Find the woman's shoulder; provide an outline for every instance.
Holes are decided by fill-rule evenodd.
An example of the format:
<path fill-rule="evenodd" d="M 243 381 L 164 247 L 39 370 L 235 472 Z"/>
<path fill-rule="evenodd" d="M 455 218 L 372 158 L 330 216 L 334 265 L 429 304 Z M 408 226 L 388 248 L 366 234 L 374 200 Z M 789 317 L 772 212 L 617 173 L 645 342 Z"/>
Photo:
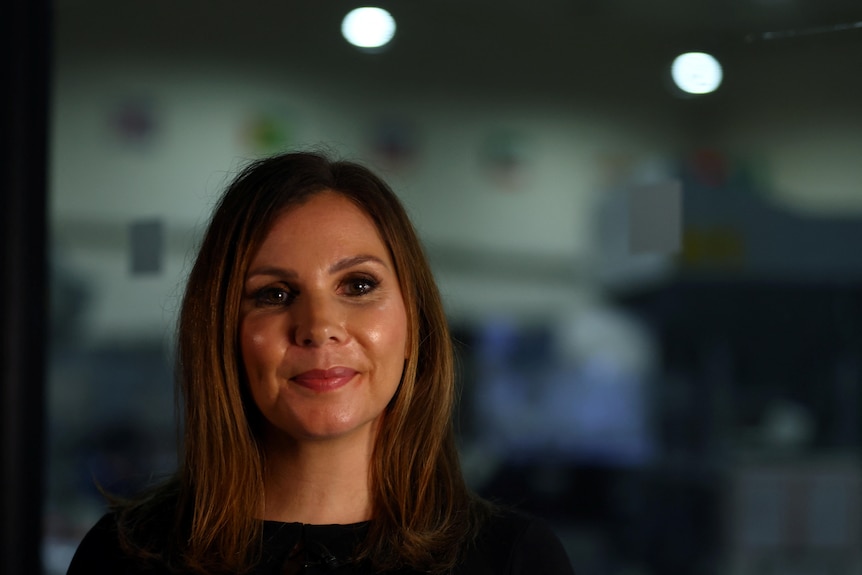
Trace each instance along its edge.
<path fill-rule="evenodd" d="M 72 559 L 66 575 L 83 575 L 97 572 L 114 573 L 120 573 L 129 572 L 119 540 L 116 512 L 112 512 L 104 515 L 86 534 L 80 543 Z"/>
<path fill-rule="evenodd" d="M 548 524 L 540 519 L 511 509 L 497 508 L 487 518 L 477 537 L 474 545 L 469 549 L 462 567 L 456 570 L 457 575 L 502 574 L 509 574 L 513 575 L 541 573 L 545 575 L 572 575 L 573 572 L 570 561 L 561 541 Z"/>
<path fill-rule="evenodd" d="M 90 575 L 94 573 L 110 573 L 134 575 L 156 575 L 167 574 L 168 570 L 155 567 L 152 563 L 132 554 L 122 543 L 120 532 L 120 511 L 111 511 L 102 516 L 98 521 L 86 534 L 80 543 L 73 557 L 66 575 Z"/>

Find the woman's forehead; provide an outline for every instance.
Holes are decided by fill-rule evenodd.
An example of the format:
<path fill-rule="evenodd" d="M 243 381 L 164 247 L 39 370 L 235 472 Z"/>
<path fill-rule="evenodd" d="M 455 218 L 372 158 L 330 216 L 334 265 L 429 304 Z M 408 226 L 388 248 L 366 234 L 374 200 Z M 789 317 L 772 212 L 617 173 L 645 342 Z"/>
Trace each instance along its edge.
<path fill-rule="evenodd" d="M 316 256 L 333 260 L 365 254 L 383 261 L 387 266 L 392 267 L 390 251 L 373 219 L 360 206 L 344 195 L 330 190 L 316 194 L 302 203 L 286 209 L 275 218 L 252 259 L 253 263 L 260 260 L 274 260 Z"/>

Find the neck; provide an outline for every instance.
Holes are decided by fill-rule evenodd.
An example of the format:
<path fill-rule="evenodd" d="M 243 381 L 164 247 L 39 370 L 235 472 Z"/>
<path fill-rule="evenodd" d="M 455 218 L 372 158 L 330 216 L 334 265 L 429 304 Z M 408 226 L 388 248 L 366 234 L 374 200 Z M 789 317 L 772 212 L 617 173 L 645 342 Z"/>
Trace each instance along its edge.
<path fill-rule="evenodd" d="M 344 438 L 316 441 L 301 441 L 277 435 L 277 431 L 267 438 L 265 450 L 266 458 L 264 481 L 265 499 L 263 518 L 269 520 L 315 524 L 347 524 L 365 521 L 371 518 L 372 510 L 369 476 L 372 442 L 366 438 Z"/>

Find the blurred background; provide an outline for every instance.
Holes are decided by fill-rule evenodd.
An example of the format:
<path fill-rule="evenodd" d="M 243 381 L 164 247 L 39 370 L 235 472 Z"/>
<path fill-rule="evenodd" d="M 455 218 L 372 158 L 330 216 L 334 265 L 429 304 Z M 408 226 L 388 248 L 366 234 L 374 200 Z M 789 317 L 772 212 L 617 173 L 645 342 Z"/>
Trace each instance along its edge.
<path fill-rule="evenodd" d="M 862 573 L 862 423 L 862 5 L 856 0 L 387 0 L 375 4 L 389 10 L 397 26 L 391 42 L 378 50 L 353 47 L 341 34 L 342 19 L 358 2 L 307 0 L 123 0 L 55 0 L 49 191 L 51 305 L 43 556 L 45 574 L 64 573 L 75 546 L 107 507 L 95 484 L 121 494 L 169 473 L 176 465 L 172 360 L 174 322 L 185 278 L 210 211 L 223 186 L 247 160 L 287 149 L 321 149 L 372 166 L 394 186 L 418 227 L 438 279 L 457 341 L 462 390 L 457 422 L 467 478 L 477 492 L 545 518 L 562 538 L 578 575 L 844 575 Z M 673 85 L 670 66 L 678 54 L 707 51 L 719 61 L 724 77 L 714 93 L 688 94 Z M 704 70 L 687 72 L 702 83 Z"/>

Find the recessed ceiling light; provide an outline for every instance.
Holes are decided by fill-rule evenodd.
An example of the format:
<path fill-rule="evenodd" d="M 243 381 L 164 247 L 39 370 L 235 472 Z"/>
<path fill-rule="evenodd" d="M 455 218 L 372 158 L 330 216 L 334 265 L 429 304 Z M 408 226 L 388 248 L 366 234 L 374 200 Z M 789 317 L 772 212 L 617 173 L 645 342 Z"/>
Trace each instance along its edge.
<path fill-rule="evenodd" d="M 344 37 L 350 44 L 362 48 L 379 48 L 389 43 L 395 34 L 396 26 L 395 21 L 389 12 L 381 8 L 373 7 L 361 7 L 353 10 L 347 14 L 343 20 L 341 29 Z"/>
<path fill-rule="evenodd" d="M 701 52 L 690 52 L 679 55 L 674 61 L 671 67 L 671 75 L 676 85 L 685 92 L 692 94 L 705 94 L 715 91 L 721 83 L 723 75 L 721 66 L 717 60 L 709 54 Z"/>

